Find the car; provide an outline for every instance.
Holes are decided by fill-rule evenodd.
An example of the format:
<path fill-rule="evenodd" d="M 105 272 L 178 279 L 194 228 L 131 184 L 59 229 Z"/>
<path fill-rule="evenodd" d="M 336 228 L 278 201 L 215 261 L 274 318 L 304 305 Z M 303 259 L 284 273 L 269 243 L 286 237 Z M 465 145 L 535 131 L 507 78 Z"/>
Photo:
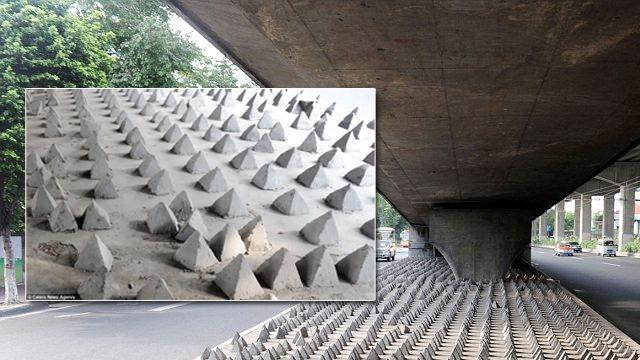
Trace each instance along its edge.
<path fill-rule="evenodd" d="M 578 242 L 572 241 L 573 242 L 569 242 L 574 252 L 578 252 L 582 253 L 582 248 L 580 244 Z"/>
<path fill-rule="evenodd" d="M 410 244 L 409 240 L 403 240 L 400 242 L 400 246 L 403 248 L 408 248 Z"/>
<path fill-rule="evenodd" d="M 599 256 L 617 256 L 616 251 L 617 253 L 617 246 L 612 239 L 599 239 L 597 243 L 596 250 L 596 254 Z"/>
<path fill-rule="evenodd" d="M 396 253 L 395 243 L 389 240 L 376 240 L 376 260 L 380 259 L 384 259 L 388 261 L 394 261 Z"/>
<path fill-rule="evenodd" d="M 557 243 L 554 249 L 554 255 L 557 256 L 565 256 L 563 255 L 569 256 L 573 256 L 573 249 L 570 243 L 566 242 L 561 242 Z"/>

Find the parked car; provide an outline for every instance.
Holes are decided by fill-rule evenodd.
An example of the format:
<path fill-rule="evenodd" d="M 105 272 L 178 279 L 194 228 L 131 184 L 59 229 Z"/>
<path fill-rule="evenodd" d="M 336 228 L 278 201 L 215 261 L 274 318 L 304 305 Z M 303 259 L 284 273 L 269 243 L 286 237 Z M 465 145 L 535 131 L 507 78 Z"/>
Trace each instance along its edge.
<path fill-rule="evenodd" d="M 403 240 L 400 242 L 400 246 L 403 248 L 408 248 L 410 244 L 409 240 Z"/>
<path fill-rule="evenodd" d="M 599 256 L 618 256 L 616 255 L 617 249 L 617 245 L 615 245 L 614 241 L 609 239 L 599 239 L 596 248 L 596 254 Z"/>
<path fill-rule="evenodd" d="M 563 255 L 569 256 L 573 256 L 573 249 L 570 243 L 566 242 L 560 242 L 556 244 L 554 251 L 554 255 L 557 256 L 565 256 Z"/>
<path fill-rule="evenodd" d="M 376 240 L 376 260 L 381 259 L 386 259 L 387 261 L 391 261 L 395 260 L 396 250 L 395 243 L 389 240 Z"/>
<path fill-rule="evenodd" d="M 569 242 L 574 252 L 582 252 L 582 248 L 580 244 L 577 242 Z"/>

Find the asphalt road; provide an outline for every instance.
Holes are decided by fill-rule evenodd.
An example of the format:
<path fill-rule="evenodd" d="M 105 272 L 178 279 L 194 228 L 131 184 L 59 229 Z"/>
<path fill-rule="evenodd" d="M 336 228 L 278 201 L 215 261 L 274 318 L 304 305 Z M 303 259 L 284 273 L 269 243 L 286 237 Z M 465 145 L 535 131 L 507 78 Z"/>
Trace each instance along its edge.
<path fill-rule="evenodd" d="M 532 263 L 547 275 L 559 281 L 562 285 L 575 293 L 578 297 L 640 344 L 640 259 L 624 257 L 600 257 L 590 253 L 578 253 L 571 257 L 557 257 L 553 255 L 553 249 L 541 248 L 532 248 Z"/>
<path fill-rule="evenodd" d="M 180 303 L 166 302 L 88 302 L 82 303 L 60 303 L 12 318 L 0 318 L 1 359 L 27 359 L 76 360 L 138 359 L 171 360 L 182 359 L 191 360 L 200 355 L 206 346 L 219 344 L 232 337 L 235 331 L 243 331 L 285 310 L 294 304 L 279 302 L 254 302 L 246 303 L 224 302 L 215 303 L 205 302 Z"/>
<path fill-rule="evenodd" d="M 397 261 L 405 258 L 408 257 L 408 248 L 404 248 L 398 247 L 396 250 L 396 255 L 394 260 L 392 261 L 389 261 L 382 259 L 377 260 L 377 268 L 380 269 L 385 268 L 383 267 L 387 266 L 395 261 Z"/>

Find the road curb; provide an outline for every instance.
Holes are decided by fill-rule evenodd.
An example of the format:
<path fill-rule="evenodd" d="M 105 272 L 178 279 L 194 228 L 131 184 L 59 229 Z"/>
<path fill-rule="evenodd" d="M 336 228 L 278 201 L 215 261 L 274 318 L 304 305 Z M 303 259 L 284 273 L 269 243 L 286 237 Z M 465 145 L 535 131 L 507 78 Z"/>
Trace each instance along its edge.
<path fill-rule="evenodd" d="M 0 308 L 0 319 L 3 318 L 18 315 L 45 308 L 49 307 L 49 304 L 46 302 L 28 302 L 5 308 Z"/>

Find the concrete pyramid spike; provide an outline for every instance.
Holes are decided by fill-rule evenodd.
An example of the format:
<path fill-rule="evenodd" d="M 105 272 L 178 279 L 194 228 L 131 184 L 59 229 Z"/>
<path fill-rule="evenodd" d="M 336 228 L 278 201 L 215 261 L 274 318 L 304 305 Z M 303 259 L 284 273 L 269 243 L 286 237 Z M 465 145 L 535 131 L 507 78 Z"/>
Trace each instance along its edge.
<path fill-rule="evenodd" d="M 373 150 L 362 160 L 366 163 L 370 165 L 375 166 L 375 150 Z"/>
<path fill-rule="evenodd" d="M 372 120 L 367 123 L 367 128 L 372 129 L 370 130 L 375 130 L 375 119 Z"/>
<path fill-rule="evenodd" d="M 312 287 L 319 287 L 334 286 L 339 284 L 339 281 L 334 262 L 325 246 L 318 246 L 295 263 L 303 283 L 307 286 Z"/>
<path fill-rule="evenodd" d="M 250 182 L 259 188 L 265 190 L 275 190 L 283 186 L 279 176 L 275 165 L 270 163 L 262 166 L 256 173 Z"/>
<path fill-rule="evenodd" d="M 184 135 L 181 129 L 177 124 L 173 124 L 165 133 L 162 138 L 164 141 L 169 142 L 175 142 L 179 139 Z"/>
<path fill-rule="evenodd" d="M 159 110 L 151 117 L 150 122 L 155 123 L 159 123 L 161 120 L 170 118 L 169 117 L 169 115 L 163 110 Z"/>
<path fill-rule="evenodd" d="M 123 121 L 127 120 L 128 119 L 130 123 L 131 121 L 127 112 L 125 111 L 120 111 L 118 115 L 114 121 L 114 123 L 120 126 L 121 125 Z"/>
<path fill-rule="evenodd" d="M 361 226 L 360 231 L 365 235 L 370 238 L 375 239 L 375 218 L 366 222 Z"/>
<path fill-rule="evenodd" d="M 157 127 L 156 128 L 157 131 L 164 131 L 170 128 L 174 125 L 168 117 L 164 117 L 159 123 Z"/>
<path fill-rule="evenodd" d="M 135 126 L 128 116 L 120 123 L 118 130 L 121 133 L 127 133 L 132 130 Z"/>
<path fill-rule="evenodd" d="M 322 166 L 329 168 L 344 168 L 345 167 L 342 151 L 338 148 L 333 148 L 322 154 L 318 159 L 318 163 L 322 164 Z"/>
<path fill-rule="evenodd" d="M 257 152 L 268 153 L 274 153 L 275 151 L 272 143 L 269 136 L 267 134 L 263 134 L 258 142 L 253 146 L 253 150 Z"/>
<path fill-rule="evenodd" d="M 293 289 L 303 287 L 296 265 L 296 259 L 290 254 L 288 250 L 284 248 L 281 248 L 277 251 L 261 264 L 256 271 L 256 276 L 258 279 L 264 286 L 274 290 Z"/>
<path fill-rule="evenodd" d="M 303 215 L 309 213 L 309 208 L 307 204 L 302 196 L 296 189 L 293 189 L 277 197 L 274 201 L 272 205 L 278 210 L 282 213 L 286 215 Z"/>
<path fill-rule="evenodd" d="M 232 224 L 227 224 L 210 240 L 209 245 L 219 259 L 223 261 L 230 259 L 239 254 L 243 254 L 247 251 L 245 245 L 242 240 L 238 231 Z"/>
<path fill-rule="evenodd" d="M 313 122 L 312 122 L 304 111 L 303 111 L 301 112 L 300 112 L 292 123 L 291 126 L 292 127 L 299 130 L 309 130 L 313 128 Z"/>
<path fill-rule="evenodd" d="M 217 274 L 214 280 L 216 284 L 230 299 L 237 300 L 244 300 L 258 297 L 265 293 L 252 271 L 250 265 L 243 255 L 238 255 Z"/>
<path fill-rule="evenodd" d="M 171 150 L 172 153 L 180 155 L 191 155 L 196 152 L 195 148 L 188 135 L 184 134 L 174 145 Z"/>
<path fill-rule="evenodd" d="M 62 124 L 60 120 L 61 118 L 55 110 L 51 109 L 49 112 L 50 116 L 48 115 L 47 114 L 46 121 L 46 127 L 57 127 L 61 128 Z"/>
<path fill-rule="evenodd" d="M 52 176 L 51 172 L 44 166 L 34 172 L 28 177 L 27 184 L 30 187 L 39 187 L 44 185 Z"/>
<path fill-rule="evenodd" d="M 329 181 L 326 173 L 323 167 L 317 164 L 310 167 L 297 176 L 296 181 L 307 187 L 313 189 L 325 188 L 329 186 Z"/>
<path fill-rule="evenodd" d="M 307 136 L 305 139 L 298 148 L 298 150 L 310 153 L 317 153 L 318 151 L 319 143 L 319 139 L 314 131 L 311 131 Z"/>
<path fill-rule="evenodd" d="M 207 130 L 208 121 L 207 120 L 204 116 L 203 114 L 200 114 L 191 125 L 190 129 L 196 131 L 200 131 Z"/>
<path fill-rule="evenodd" d="M 300 152 L 295 148 L 291 148 L 281 154 L 280 154 L 276 160 L 276 164 L 284 168 L 300 168 L 303 166 L 302 159 Z"/>
<path fill-rule="evenodd" d="M 83 300 L 114 300 L 119 297 L 120 289 L 117 282 L 114 278 L 113 272 L 100 271 L 96 271 L 88 278 L 80 284 L 77 290 L 79 297 Z"/>
<path fill-rule="evenodd" d="M 45 217 L 49 215 L 56 207 L 56 202 L 45 186 L 40 186 L 36 191 L 32 199 L 31 204 L 31 213 L 32 217 L 36 218 Z"/>
<path fill-rule="evenodd" d="M 235 100 L 230 96 L 230 92 L 227 91 L 224 95 L 220 102 L 223 106 L 235 106 L 236 104 Z"/>
<path fill-rule="evenodd" d="M 230 110 L 226 107 L 219 103 L 209 116 L 208 119 L 216 121 L 221 121 L 227 119 L 231 114 Z"/>
<path fill-rule="evenodd" d="M 48 192 L 52 195 L 54 199 L 63 199 L 63 200 L 67 198 L 66 193 L 66 192 L 61 185 L 56 177 L 51 177 L 46 181 L 45 186 Z"/>
<path fill-rule="evenodd" d="M 108 159 L 108 155 L 104 149 L 100 144 L 96 143 L 96 144 L 92 146 L 89 150 L 87 154 L 87 158 L 92 161 L 93 161 L 97 160 L 101 158 Z"/>
<path fill-rule="evenodd" d="M 209 269 L 219 262 L 200 233 L 196 230 L 191 234 L 183 244 L 179 247 L 174 256 L 174 259 L 186 268 L 193 271 L 201 271 Z"/>
<path fill-rule="evenodd" d="M 144 95 L 142 94 L 140 94 L 137 98 L 134 105 L 134 108 L 139 109 L 140 109 L 144 108 L 147 103 L 147 101 Z"/>
<path fill-rule="evenodd" d="M 172 107 L 176 106 L 178 102 L 173 92 L 169 92 L 169 93 L 163 102 L 162 105 L 166 107 Z"/>
<path fill-rule="evenodd" d="M 93 133 L 92 136 L 89 137 L 83 142 L 82 147 L 84 149 L 90 150 L 92 148 L 97 144 L 99 144 L 97 134 Z"/>
<path fill-rule="evenodd" d="M 101 179 L 105 177 L 112 177 L 112 170 L 109 165 L 105 158 L 100 158 L 96 160 L 90 170 L 90 178 L 95 180 L 96 179 Z"/>
<path fill-rule="evenodd" d="M 190 123 L 196 120 L 196 118 L 200 115 L 193 107 L 189 107 L 179 119 L 181 121 Z"/>
<path fill-rule="evenodd" d="M 180 230 L 176 236 L 176 240 L 180 242 L 184 241 L 195 231 L 199 232 L 204 238 L 209 238 L 209 232 L 207 227 L 205 224 L 201 214 L 199 210 L 195 209 L 191 215 L 188 219 L 182 226 Z"/>
<path fill-rule="evenodd" d="M 246 224 L 238 231 L 245 245 L 248 254 L 252 254 L 256 252 L 265 252 L 270 250 L 272 246 L 267 237 L 267 234 L 261 216 L 256 216 Z"/>
<path fill-rule="evenodd" d="M 149 103 L 147 103 L 142 109 L 140 112 L 140 114 L 144 116 L 148 116 L 152 115 L 158 111 L 156 105 Z"/>
<path fill-rule="evenodd" d="M 253 121 L 257 121 L 260 116 L 260 112 L 255 108 L 258 106 L 251 104 L 250 103 L 248 107 L 242 115 L 241 118 L 246 120 Z"/>
<path fill-rule="evenodd" d="M 330 140 L 335 138 L 339 135 L 339 130 L 337 126 L 332 121 L 328 120 L 323 120 L 318 122 L 314 130 L 318 136 L 322 140 Z"/>
<path fill-rule="evenodd" d="M 109 272 L 113 263 L 113 257 L 111 252 L 99 237 L 95 234 L 91 234 L 83 249 L 79 252 L 77 260 L 74 265 L 75 268 L 85 271 L 102 271 Z"/>
<path fill-rule="evenodd" d="M 147 187 L 152 194 L 157 195 L 165 195 L 170 193 L 174 191 L 173 184 L 167 170 L 162 169 L 154 174 L 149 180 L 147 184 Z"/>
<path fill-rule="evenodd" d="M 227 183 L 225 178 L 222 172 L 219 167 L 217 167 L 207 173 L 199 179 L 198 184 L 207 192 L 221 192 L 227 190 Z"/>
<path fill-rule="evenodd" d="M 275 141 L 286 141 L 287 139 L 286 133 L 285 129 L 280 122 L 276 122 L 274 126 L 272 128 L 269 133 L 270 138 Z"/>
<path fill-rule="evenodd" d="M 351 184 L 349 184 L 337 190 L 328 195 L 325 199 L 325 203 L 331 207 L 335 209 L 347 212 L 362 210 L 363 206 L 361 201 L 357 193 L 353 188 Z"/>
<path fill-rule="evenodd" d="M 251 124 L 243 133 L 242 132 L 241 139 L 249 141 L 258 141 L 259 137 L 260 137 L 260 133 L 257 128 L 255 124 Z"/>
<path fill-rule="evenodd" d="M 42 160 L 39 155 L 35 152 L 30 152 L 26 159 L 26 173 L 28 174 L 32 174 L 38 169 L 44 166 L 44 164 Z"/>
<path fill-rule="evenodd" d="M 114 199 L 119 197 L 118 192 L 111 178 L 107 177 L 98 181 L 98 182 L 94 188 L 93 192 L 94 198 L 105 199 Z"/>
<path fill-rule="evenodd" d="M 258 106 L 257 110 L 260 112 L 264 112 L 267 109 L 268 105 L 268 101 L 266 100 L 265 100 Z"/>
<path fill-rule="evenodd" d="M 144 139 L 138 127 L 136 127 L 127 133 L 127 134 L 125 138 L 125 142 L 129 145 L 132 145 L 140 141 L 144 141 Z"/>
<path fill-rule="evenodd" d="M 356 185 L 363 186 L 367 186 L 374 185 L 375 181 L 375 167 L 369 165 L 363 164 L 349 171 L 344 177 L 346 179 L 350 182 Z"/>
<path fill-rule="evenodd" d="M 254 153 L 251 149 L 247 148 L 235 156 L 230 162 L 231 166 L 236 169 L 243 170 L 248 170 L 257 169 L 258 167 L 254 154 Z"/>
<path fill-rule="evenodd" d="M 209 92 L 212 92 L 212 99 L 217 102 L 218 101 L 219 101 L 221 96 L 222 96 L 224 90 L 222 89 L 213 89 Z"/>
<path fill-rule="evenodd" d="M 139 141 L 135 143 L 134 143 L 132 147 L 129 152 L 129 156 L 133 159 L 138 160 L 146 158 L 150 153 L 146 147 L 143 141 Z"/>
<path fill-rule="evenodd" d="M 190 218 L 193 213 L 195 208 L 191 199 L 187 192 L 183 190 L 175 197 L 169 205 L 169 207 L 179 221 L 184 221 Z"/>
<path fill-rule="evenodd" d="M 39 115 L 44 109 L 44 100 L 40 99 L 35 99 L 37 100 L 28 101 L 27 105 L 27 114 L 30 115 Z"/>
<path fill-rule="evenodd" d="M 266 110 L 263 114 L 258 122 L 257 127 L 260 129 L 272 129 L 274 125 L 274 120 L 270 110 Z"/>
<path fill-rule="evenodd" d="M 328 212 L 315 219 L 308 223 L 300 230 L 300 234 L 309 242 L 317 245 L 321 244 L 328 245 L 338 245 L 340 241 L 338 230 L 332 211 L 328 211 Z"/>
<path fill-rule="evenodd" d="M 351 131 L 349 131 L 338 140 L 334 143 L 332 147 L 339 148 L 344 152 L 353 152 L 358 151 L 359 145 L 358 147 L 357 141 Z"/>
<path fill-rule="evenodd" d="M 336 268 L 339 275 L 352 284 L 361 283 L 373 283 L 375 276 L 374 272 L 375 256 L 373 247 L 369 245 L 363 245 L 336 263 Z"/>
<path fill-rule="evenodd" d="M 83 230 L 103 230 L 110 229 L 112 226 L 109 215 L 106 210 L 99 206 L 99 205 L 95 200 L 91 200 L 90 204 L 85 211 L 83 216 L 84 216 L 82 227 Z"/>
<path fill-rule="evenodd" d="M 214 152 L 224 154 L 234 153 L 238 151 L 237 145 L 236 144 L 229 134 L 225 134 L 212 148 Z"/>
<path fill-rule="evenodd" d="M 227 118 L 224 122 L 221 127 L 221 130 L 225 132 L 232 132 L 232 133 L 236 132 L 240 132 L 240 127 L 239 122 L 236 116 L 232 114 L 232 115 Z"/>
<path fill-rule="evenodd" d="M 234 188 L 232 188 L 214 202 L 211 207 L 210 210 L 218 215 L 222 217 L 231 217 L 229 218 L 237 217 L 248 216 L 249 212 L 245 205 L 240 198 Z"/>
<path fill-rule="evenodd" d="M 188 110 L 188 106 L 185 100 L 183 99 L 178 102 L 178 104 L 173 108 L 172 113 L 175 114 L 181 114 Z"/>
<path fill-rule="evenodd" d="M 46 168 L 50 171 L 52 175 L 58 177 L 58 178 L 62 178 L 66 177 L 67 173 L 66 165 L 65 164 L 63 160 L 59 157 L 54 157 L 46 166 Z"/>
<path fill-rule="evenodd" d="M 348 130 L 351 126 L 352 123 L 356 117 L 357 114 L 359 109 L 360 108 L 356 107 L 347 115 L 346 115 L 340 123 L 339 126 L 343 128 Z"/>
<path fill-rule="evenodd" d="M 223 137 L 223 133 L 216 127 L 212 124 L 213 125 L 210 125 L 205 134 L 203 138 L 208 141 L 218 141 Z"/>
<path fill-rule="evenodd" d="M 361 137 L 362 131 L 364 126 L 364 122 L 362 121 L 360 121 L 352 130 L 353 134 L 356 139 L 360 139 Z"/>
<path fill-rule="evenodd" d="M 174 300 L 174 297 L 171 292 L 165 280 L 156 275 L 152 275 L 152 276 L 145 285 L 138 293 L 135 300 Z"/>
<path fill-rule="evenodd" d="M 44 135 L 44 137 L 49 138 L 63 137 L 65 135 L 64 134 L 61 128 L 56 126 L 53 126 L 49 124 L 47 124 Z"/>
<path fill-rule="evenodd" d="M 335 110 L 336 104 L 336 102 L 332 102 L 332 104 L 327 107 L 324 112 L 324 114 L 328 114 L 332 115 Z"/>
<path fill-rule="evenodd" d="M 48 221 L 50 229 L 54 232 L 71 231 L 76 231 L 78 227 L 76 220 L 67 202 L 62 200 L 51 213 L 49 216 Z"/>
<path fill-rule="evenodd" d="M 236 99 L 236 100 L 241 101 L 243 101 L 246 94 L 246 89 L 243 89 Z"/>
<path fill-rule="evenodd" d="M 151 96 L 149 97 L 148 102 L 155 103 L 156 103 L 160 102 L 162 98 L 167 96 L 166 95 L 165 89 L 154 89 L 152 92 Z"/>
<path fill-rule="evenodd" d="M 56 144 L 52 144 L 45 155 L 41 159 L 46 163 L 50 162 L 53 158 L 59 157 L 63 162 L 67 162 L 65 158 L 59 149 Z"/>
<path fill-rule="evenodd" d="M 150 177 L 157 173 L 157 172 L 161 170 L 157 159 L 154 155 L 150 154 L 143 161 L 138 167 L 137 170 L 140 175 L 144 177 Z"/>
<path fill-rule="evenodd" d="M 185 168 L 189 173 L 196 174 L 200 174 L 208 172 L 211 168 L 206 158 L 205 153 L 201 150 L 192 156 L 186 163 Z"/>
<path fill-rule="evenodd" d="M 60 102 L 55 94 L 56 93 L 50 92 L 47 97 L 47 105 L 50 107 L 59 105 Z"/>
<path fill-rule="evenodd" d="M 246 104 L 248 106 L 252 106 L 257 105 L 257 104 L 256 100 L 260 100 L 259 99 L 257 94 L 253 94 Z"/>
<path fill-rule="evenodd" d="M 282 106 L 284 103 L 283 98 L 284 92 L 283 90 L 279 90 L 274 97 L 272 101 L 272 105 L 277 106 L 275 107 Z"/>
<path fill-rule="evenodd" d="M 153 234 L 168 234 L 172 235 L 178 232 L 178 225 L 176 217 L 170 209 L 164 202 L 160 202 L 149 211 L 146 222 L 149 231 Z"/>

